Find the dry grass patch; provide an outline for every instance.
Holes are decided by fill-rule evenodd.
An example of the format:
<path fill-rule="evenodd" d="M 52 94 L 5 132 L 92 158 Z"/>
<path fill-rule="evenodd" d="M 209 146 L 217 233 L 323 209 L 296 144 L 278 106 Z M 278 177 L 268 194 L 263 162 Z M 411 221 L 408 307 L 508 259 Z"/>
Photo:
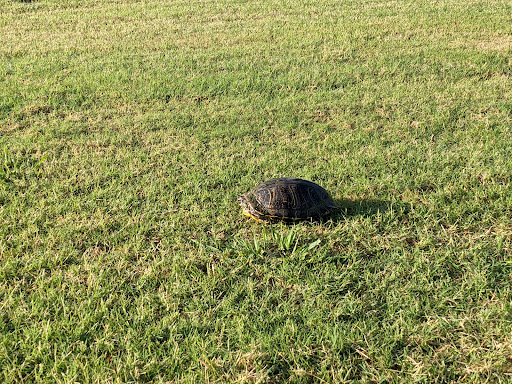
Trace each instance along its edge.
<path fill-rule="evenodd" d="M 475 49 L 487 51 L 507 51 L 512 49 L 512 35 L 502 35 L 500 36 L 493 36 L 478 38 L 469 37 L 465 38 L 456 38 L 455 40 L 451 41 L 450 46 L 458 49 L 462 48 L 469 49 Z"/>

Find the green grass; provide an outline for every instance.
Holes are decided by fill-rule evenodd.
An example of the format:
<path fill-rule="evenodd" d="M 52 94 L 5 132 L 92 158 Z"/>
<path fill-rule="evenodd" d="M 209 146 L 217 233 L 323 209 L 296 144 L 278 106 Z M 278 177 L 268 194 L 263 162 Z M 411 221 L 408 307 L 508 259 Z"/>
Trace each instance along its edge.
<path fill-rule="evenodd" d="M 0 382 L 121 383 L 501 383 L 512 382 L 512 32 L 510 1 L 447 1 L 314 0 L 124 1 L 0 0 Z M 235 198 L 268 178 L 287 176 L 310 179 L 330 191 L 341 209 L 327 222 L 266 226 L 244 218 Z"/>

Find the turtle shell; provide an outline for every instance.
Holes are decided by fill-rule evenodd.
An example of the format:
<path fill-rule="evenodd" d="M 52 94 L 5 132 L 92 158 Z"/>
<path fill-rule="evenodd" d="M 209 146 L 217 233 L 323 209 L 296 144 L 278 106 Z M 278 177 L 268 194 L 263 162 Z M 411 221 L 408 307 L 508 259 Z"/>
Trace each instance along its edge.
<path fill-rule="evenodd" d="M 267 181 L 258 186 L 252 191 L 244 195 L 240 196 L 239 200 L 244 210 L 245 214 L 258 220 L 273 221 L 292 221 L 312 219 L 326 216 L 336 207 L 328 192 L 323 188 L 312 182 L 296 178 L 280 178 Z"/>

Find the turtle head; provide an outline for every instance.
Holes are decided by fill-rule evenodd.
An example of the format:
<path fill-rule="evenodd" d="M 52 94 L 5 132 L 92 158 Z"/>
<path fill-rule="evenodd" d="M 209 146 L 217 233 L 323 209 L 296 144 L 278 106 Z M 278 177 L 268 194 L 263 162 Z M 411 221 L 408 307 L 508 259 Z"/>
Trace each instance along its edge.
<path fill-rule="evenodd" d="M 254 204 L 254 203 L 250 197 L 246 194 L 245 194 L 238 197 L 238 201 L 242 208 L 243 212 L 244 215 L 250 217 L 254 218 L 255 220 L 260 221 L 261 214 L 255 209 Z"/>

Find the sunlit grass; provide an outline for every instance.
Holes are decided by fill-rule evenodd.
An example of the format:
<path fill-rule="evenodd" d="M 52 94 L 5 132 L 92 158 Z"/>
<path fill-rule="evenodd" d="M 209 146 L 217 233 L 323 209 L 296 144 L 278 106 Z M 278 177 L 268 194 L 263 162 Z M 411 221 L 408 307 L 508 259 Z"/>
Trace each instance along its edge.
<path fill-rule="evenodd" d="M 508 382 L 512 373 L 512 231 L 512 149 L 511 5 L 501 1 L 200 1 L 0 1 L 0 380 L 5 383 L 22 382 L 346 383 L 355 382 Z M 293 225 L 262 225 L 243 216 L 236 197 L 274 177 L 301 177 L 326 187 L 340 207 L 328 221 Z"/>

